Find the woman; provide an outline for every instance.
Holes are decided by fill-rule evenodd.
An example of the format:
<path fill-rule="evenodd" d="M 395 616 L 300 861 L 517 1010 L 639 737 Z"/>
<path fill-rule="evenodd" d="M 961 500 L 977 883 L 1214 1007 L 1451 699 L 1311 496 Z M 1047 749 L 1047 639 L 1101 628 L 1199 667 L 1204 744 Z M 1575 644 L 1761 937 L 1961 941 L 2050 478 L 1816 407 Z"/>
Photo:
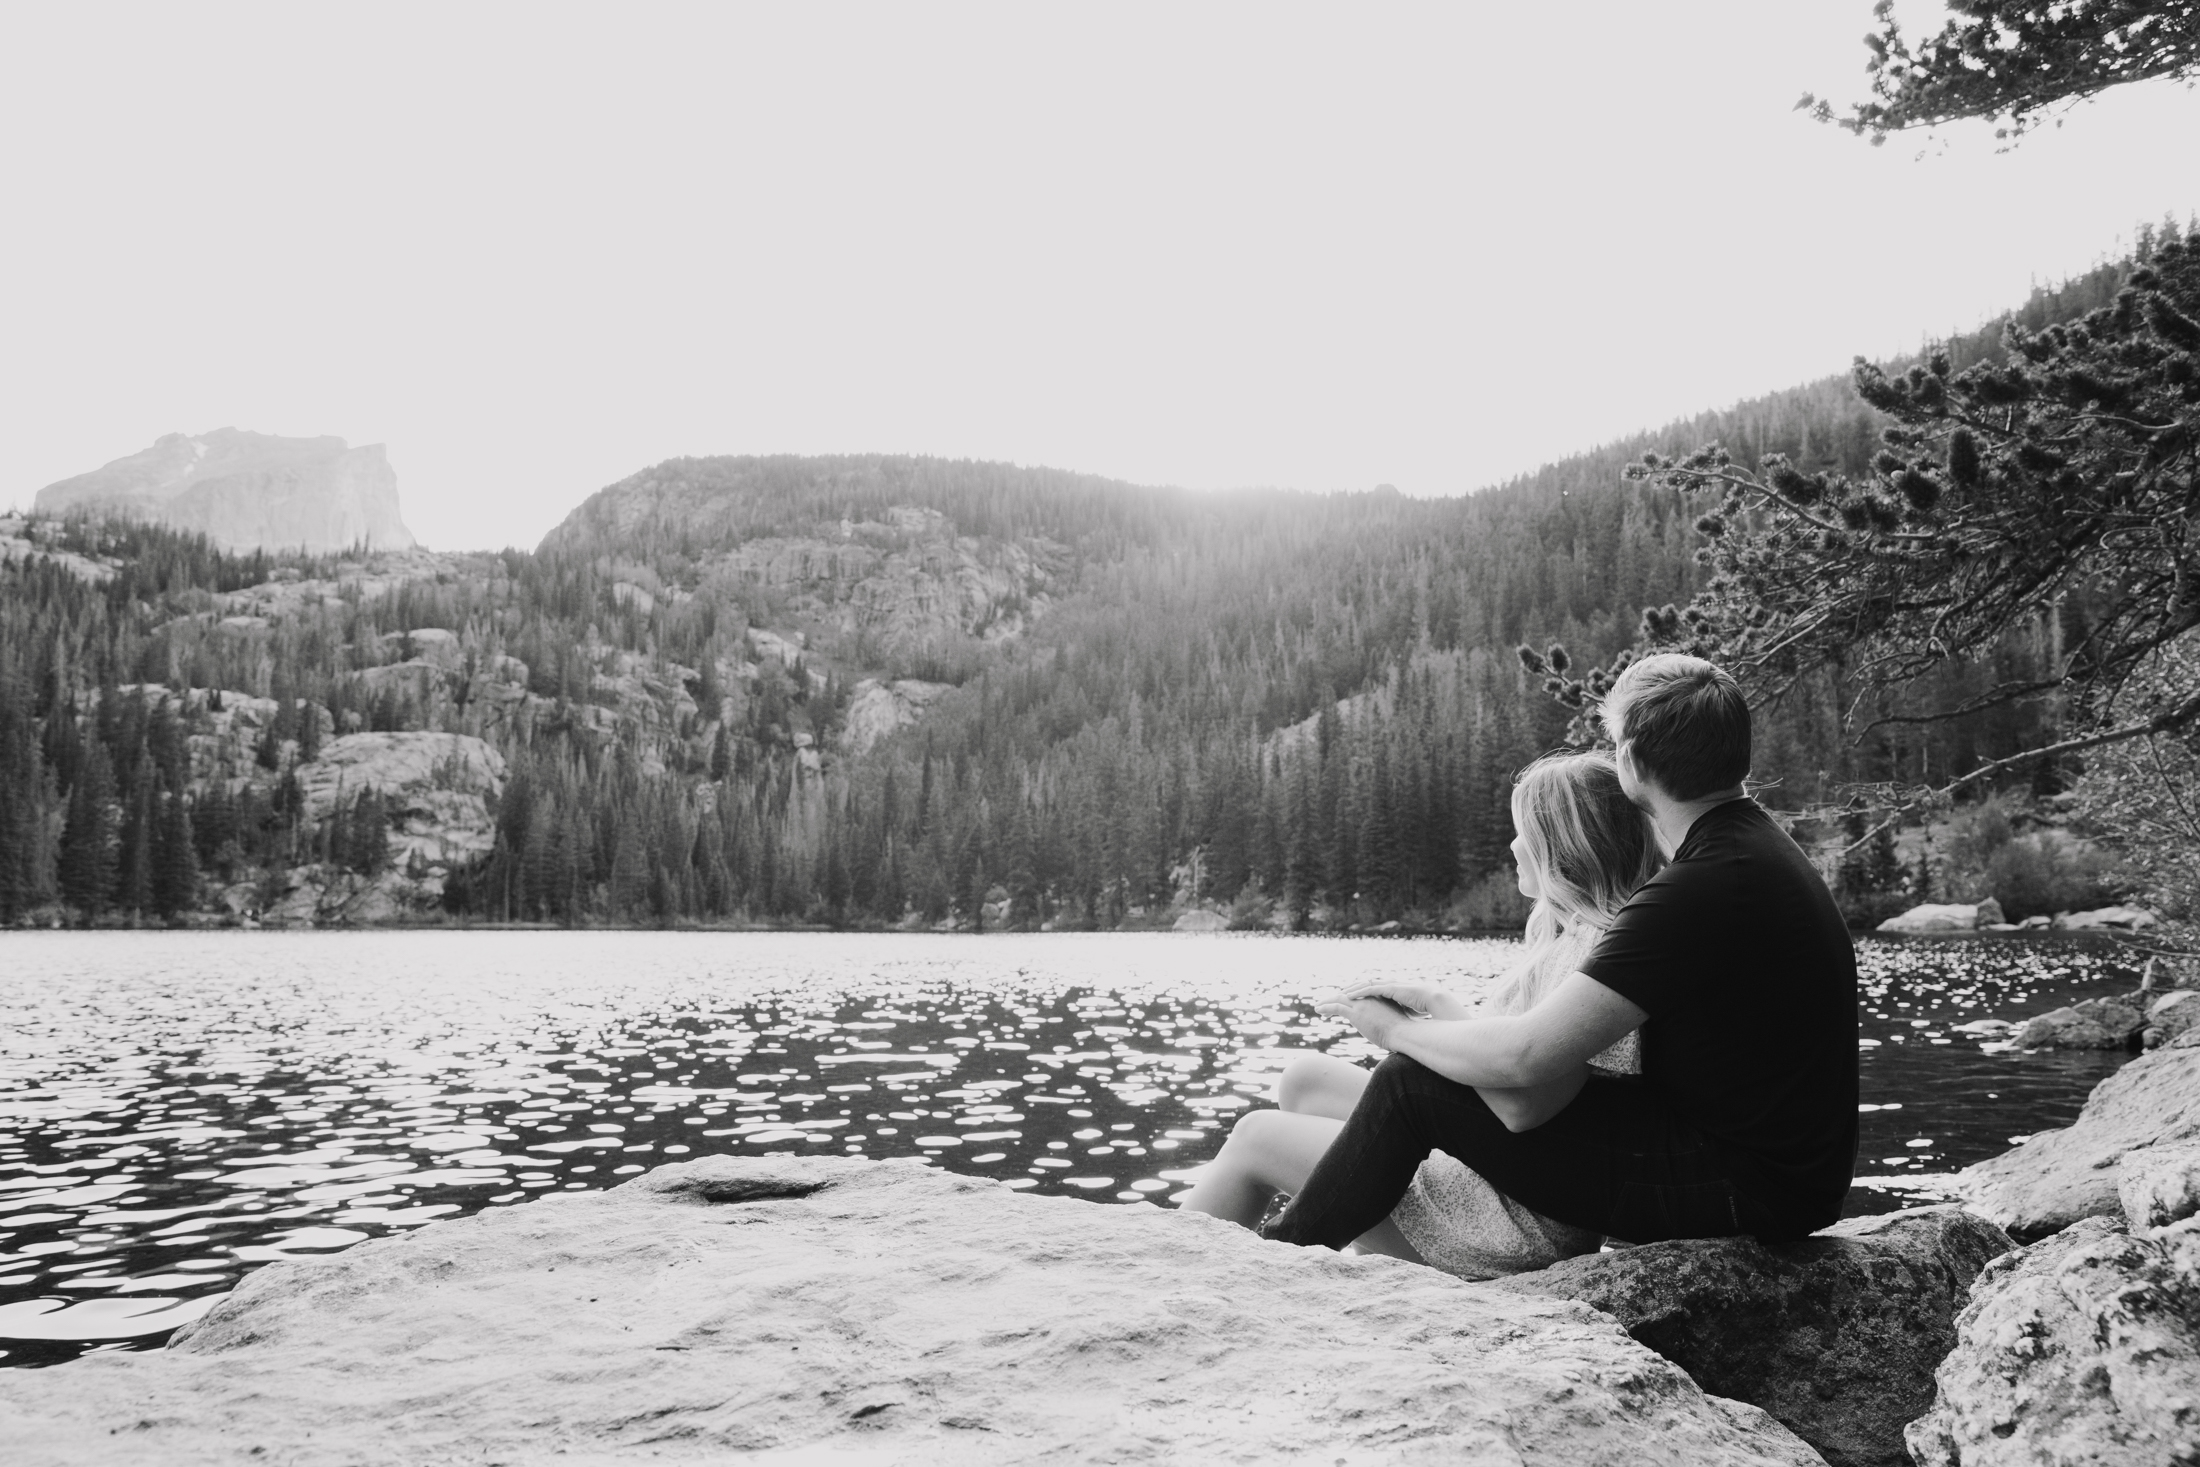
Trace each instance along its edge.
<path fill-rule="evenodd" d="M 1535 903 L 1527 924 L 1526 953 L 1486 1000 L 1490 1012 L 1525 1013 L 1578 968 L 1628 896 L 1663 864 L 1649 823 L 1624 795 L 1610 754 L 1591 752 L 1545 756 L 1517 776 L 1511 799 L 1519 889 Z M 1499 1193 L 1462 1164 L 1440 1151 L 1431 1153 L 1390 1219 L 1356 1240 L 1360 1249 L 1425 1262 L 1463 1277 L 1486 1278 L 1534 1269 L 1601 1246 L 1600 1236 L 1552 1221 Z M 1325 1055 L 1309 1053 L 1290 1064 L 1279 1084 L 1279 1110 L 1246 1114 L 1181 1205 L 1256 1227 L 1276 1192 L 1296 1192 L 1352 1112 L 1369 1077 L 1366 1069 Z M 1514 1130 L 1533 1126 L 1547 1114 L 1552 1102 L 1534 1091 L 1478 1090 L 1479 1095 Z M 1383 986 L 1408 1006 L 1440 1019 L 1466 1018 L 1472 1007 L 1442 989 Z M 1590 1062 L 1598 1069 L 1639 1072 L 1638 1038 L 1631 1034 Z"/>

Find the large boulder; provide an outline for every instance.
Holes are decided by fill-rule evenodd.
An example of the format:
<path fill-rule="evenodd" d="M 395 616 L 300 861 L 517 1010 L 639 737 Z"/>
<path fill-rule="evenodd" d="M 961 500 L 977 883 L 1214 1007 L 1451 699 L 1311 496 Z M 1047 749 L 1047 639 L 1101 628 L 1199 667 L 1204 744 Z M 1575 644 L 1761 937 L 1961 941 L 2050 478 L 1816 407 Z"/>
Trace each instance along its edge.
<path fill-rule="evenodd" d="M 2164 1226 L 2200 1214 L 2200 1142 L 2180 1142 L 2127 1152 L 2118 1165 L 2118 1198 L 2128 1227 L 2143 1229 Z"/>
<path fill-rule="evenodd" d="M 1397 1260 L 1282 1247 L 1200 1215 L 1036 1197 L 900 1160 L 717 1157 L 658 1169 L 610 1192 L 563 1194 L 361 1244 L 321 1262 L 268 1264 L 162 1353 L 96 1354 L 49 1370 L 0 1372 L 0 1432 L 12 1467 L 235 1463 L 728 1461 L 947 1464 L 1096 1461 L 1591 1464 L 1813 1464 L 1809 1449 L 1759 1410 L 1715 1397 L 1583 1305 L 1485 1292 Z"/>
<path fill-rule="evenodd" d="M 2154 914 L 2144 909 L 2120 905 L 2086 911 L 2057 914 L 2052 921 L 2053 930 L 2076 931 L 2120 930 L 2135 931 L 2154 925 L 2158 920 Z"/>
<path fill-rule="evenodd" d="M 2188 1030 L 2200 1025 L 2200 991 L 2181 988 L 2153 998 L 2148 1008 L 2143 1036 L 2145 1048 L 2156 1048 L 2172 1041 Z"/>
<path fill-rule="evenodd" d="M 1981 908 L 1975 904 L 1929 904 L 1917 906 L 1881 922 L 1876 930 L 1882 933 L 1916 935 L 1948 934 L 1973 932 L 1988 921 L 2000 922 L 2001 913 L 1997 904 L 1990 918 L 1981 916 Z"/>
<path fill-rule="evenodd" d="M 2050 1011 L 2028 1020 L 2016 1036 L 2020 1048 L 2125 1049 L 2136 1047 L 2147 1019 L 2141 999 L 2104 996 Z"/>
<path fill-rule="evenodd" d="M 2021 1241 L 2036 1240 L 2088 1217 L 2122 1218 L 2119 1190 L 2121 1168 L 2135 1152 L 2200 1138 L 2200 1030 L 2189 1030 L 2167 1045 L 2142 1055 L 2096 1086 L 2073 1125 L 2032 1135 L 2023 1145 L 1960 1172 L 1956 1188 L 1980 1212 Z"/>
<path fill-rule="evenodd" d="M 1954 1322 L 1974 1278 L 1988 1262 L 2013 1246 L 2002 1230 L 1952 1206 L 1848 1220 L 1802 1241 L 1770 1247 L 1749 1238 L 1666 1242 L 1574 1258 L 1540 1271 L 1474 1286 L 1508 1293 L 1579 1300 L 1615 1317 L 1634 1338 L 1683 1368 L 1707 1391 L 1760 1406 L 1836 1464 L 1907 1464 L 1903 1428 L 1933 1402 L 1931 1373 L 1955 1342 Z"/>
<path fill-rule="evenodd" d="M 2149 1233 L 2129 1234 L 2107 1218 L 2092 1218 L 1995 1262 L 1981 1275 L 1957 1324 L 1958 1343 L 1938 1369 L 1935 1406 L 1907 1433 L 1912 1454 L 1921 1467 L 2163 1467 L 2200 1462 L 2200 1219 Z"/>

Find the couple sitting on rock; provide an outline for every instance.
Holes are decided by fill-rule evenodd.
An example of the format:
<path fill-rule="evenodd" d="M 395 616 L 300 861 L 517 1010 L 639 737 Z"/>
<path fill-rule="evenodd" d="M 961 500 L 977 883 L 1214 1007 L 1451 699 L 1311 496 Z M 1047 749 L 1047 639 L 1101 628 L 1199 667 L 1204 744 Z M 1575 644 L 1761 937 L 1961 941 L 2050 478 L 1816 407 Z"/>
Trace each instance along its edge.
<path fill-rule="evenodd" d="M 1519 775 L 1511 801 L 1521 890 L 1534 900 L 1524 959 L 1477 1014 L 1453 995 L 1418 984 L 1366 982 L 1321 1005 L 1391 1054 L 1372 1071 L 1317 1053 L 1296 1060 L 1281 1079 L 1280 1109 L 1246 1114 L 1182 1205 L 1255 1227 L 1279 1191 L 1292 1199 L 1264 1233 L 1282 1241 L 1393 1254 L 1475 1278 L 1520 1272 L 1598 1248 L 1606 1237 L 1636 1242 L 1751 1234 L 1769 1241 L 1800 1237 L 1836 1221 L 1851 1179 L 1857 1138 L 1857 969 L 1845 923 L 1807 856 L 1741 788 L 1751 759 L 1750 713 L 1733 678 L 1698 658 L 1664 654 L 1632 663 L 1603 701 L 1603 718 L 1616 751 L 1548 755 Z"/>

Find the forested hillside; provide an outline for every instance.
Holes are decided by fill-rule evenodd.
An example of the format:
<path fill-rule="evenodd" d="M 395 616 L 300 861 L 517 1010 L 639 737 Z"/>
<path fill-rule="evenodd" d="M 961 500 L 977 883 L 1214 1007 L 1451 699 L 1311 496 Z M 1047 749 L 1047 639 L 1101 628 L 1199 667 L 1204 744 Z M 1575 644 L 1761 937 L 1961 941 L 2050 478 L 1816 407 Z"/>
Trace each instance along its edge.
<path fill-rule="evenodd" d="M 1562 737 L 1567 715 L 1524 672 L 1512 648 L 1558 641 L 1591 660 L 1631 643 L 1641 608 L 1685 601 L 1695 587 L 1697 531 L 1678 497 L 1621 481 L 1624 461 L 1719 439 L 1745 458 L 1784 451 L 1802 468 L 1863 469 L 1882 426 L 1841 376 L 1581 454 L 1474 496 L 1197 494 L 1004 465 L 882 457 L 674 459 L 599 493 L 531 553 L 235 558 L 171 531 L 77 519 L 0 522 L 0 919 L 11 921 L 811 921 L 841 924 L 1108 925 L 1157 921 L 1199 904 L 1248 924 L 1457 926 L 1514 921 L 1505 797 L 1512 770 Z M 1845 690 L 1829 674 L 1764 710 L 1758 763 L 1768 803 L 1801 809 L 1848 783 L 1954 771 L 2039 738 L 2028 714 L 1885 728 L 1853 745 L 1839 727 Z M 2066 317 L 2109 298 L 2121 271 L 2107 268 L 2027 303 L 2029 325 Z M 1942 674 L 1979 685 L 2040 660 L 2066 629 L 2046 620 L 1989 666 Z M 1995 352 L 1998 325 L 1949 346 L 1961 361 Z M 1863 862 L 1850 879 L 1883 884 L 1900 875 Z"/>

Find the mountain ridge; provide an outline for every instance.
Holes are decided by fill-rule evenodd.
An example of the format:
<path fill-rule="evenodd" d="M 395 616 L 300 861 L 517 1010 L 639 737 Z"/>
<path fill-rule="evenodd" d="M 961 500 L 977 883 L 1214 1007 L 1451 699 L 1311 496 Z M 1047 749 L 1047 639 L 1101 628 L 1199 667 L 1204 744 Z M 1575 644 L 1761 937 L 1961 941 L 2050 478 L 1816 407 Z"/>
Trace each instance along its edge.
<path fill-rule="evenodd" d="M 1632 642 L 1640 608 L 1687 600 L 1700 576 L 1692 505 L 1619 475 L 1626 459 L 1722 439 L 1735 451 L 1853 473 L 1876 448 L 1882 420 L 1831 377 L 1603 446 L 1469 496 L 1181 490 L 1016 465 L 889 455 L 676 457 L 638 471 L 578 505 L 535 551 L 225 555 L 202 537 L 141 523 L 36 516 L 0 535 L 0 920 L 754 922 L 925 928 L 1162 926 L 1194 906 L 1241 926 L 1452 929 L 1518 919 L 1506 795 L 1512 771 L 1563 736 L 1567 715 L 1526 675 L 1511 648 L 1558 639 L 1591 663 Z M 1760 712 L 1760 764 L 1789 778 L 1763 798 L 1793 811 L 1826 800 L 1844 784 L 1971 767 L 2041 736 L 2034 714 L 1848 734 L 1839 673 L 1829 670 Z M 415 734 L 464 739 L 474 767 L 504 774 L 447 789 L 439 763 L 397 758 Z M 2001 664 L 1937 672 L 1940 702 L 2031 667 L 2039 649 L 2012 644 Z M 2114 288 L 2104 277 L 2026 309 L 2083 309 Z M 339 747 L 350 774 L 333 784 L 319 766 Z M 1957 355 L 1998 350 L 1984 334 L 1952 345 Z"/>
<path fill-rule="evenodd" d="M 150 520 L 204 535 L 216 546 L 231 551 L 282 550 L 328 553 L 359 546 L 381 550 L 405 550 L 417 543 L 402 521 L 395 476 L 382 443 L 351 448 L 340 436 L 286 437 L 227 427 L 196 435 L 165 434 L 148 448 L 40 489 L 33 503 L 38 510 L 52 514 L 103 512 Z"/>

